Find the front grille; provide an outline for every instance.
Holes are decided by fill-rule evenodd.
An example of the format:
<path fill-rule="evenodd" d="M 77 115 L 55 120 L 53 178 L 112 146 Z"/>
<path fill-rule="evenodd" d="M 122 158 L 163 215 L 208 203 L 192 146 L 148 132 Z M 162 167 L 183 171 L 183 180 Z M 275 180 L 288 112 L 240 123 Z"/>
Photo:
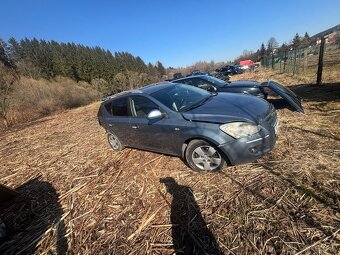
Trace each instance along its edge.
<path fill-rule="evenodd" d="M 269 114 L 266 115 L 263 120 L 264 121 L 266 126 L 270 126 L 273 129 L 277 122 L 277 114 L 274 107 L 272 107 L 269 113 Z"/>
<path fill-rule="evenodd" d="M 273 112 L 270 113 L 270 114 L 265 117 L 265 122 L 266 122 L 271 126 L 273 127 L 275 124 L 277 120 L 277 116 L 275 111 Z"/>

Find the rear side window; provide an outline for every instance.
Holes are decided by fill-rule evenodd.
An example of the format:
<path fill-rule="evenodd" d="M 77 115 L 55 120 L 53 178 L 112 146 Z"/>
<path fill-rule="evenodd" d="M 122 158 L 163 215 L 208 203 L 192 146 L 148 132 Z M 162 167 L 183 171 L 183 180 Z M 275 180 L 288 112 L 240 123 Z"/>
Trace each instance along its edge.
<path fill-rule="evenodd" d="M 130 114 L 128 108 L 127 97 L 123 97 L 125 98 L 121 98 L 114 100 L 109 104 L 108 104 L 105 106 L 108 111 L 114 116 L 126 117 L 130 116 Z"/>

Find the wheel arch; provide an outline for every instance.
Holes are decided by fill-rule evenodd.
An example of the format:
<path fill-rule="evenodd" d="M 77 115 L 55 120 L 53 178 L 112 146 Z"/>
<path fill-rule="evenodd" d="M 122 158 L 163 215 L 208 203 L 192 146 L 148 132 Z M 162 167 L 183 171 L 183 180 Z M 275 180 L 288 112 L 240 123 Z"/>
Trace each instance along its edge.
<path fill-rule="evenodd" d="M 217 142 L 212 139 L 208 137 L 195 136 L 195 137 L 188 138 L 187 141 L 186 139 L 182 145 L 181 157 L 185 160 L 185 153 L 188 145 L 191 141 L 196 140 L 202 140 L 207 142 L 210 143 L 215 146 L 215 147 L 223 157 L 228 165 L 232 164 L 231 163 L 227 154 L 220 150 L 219 145 L 218 147 L 218 142 Z"/>

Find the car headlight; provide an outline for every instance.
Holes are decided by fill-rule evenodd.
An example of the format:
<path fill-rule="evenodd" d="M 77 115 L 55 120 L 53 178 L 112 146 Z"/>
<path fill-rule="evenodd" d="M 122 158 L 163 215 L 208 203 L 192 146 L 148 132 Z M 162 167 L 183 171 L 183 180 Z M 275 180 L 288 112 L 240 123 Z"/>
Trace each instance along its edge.
<path fill-rule="evenodd" d="M 234 122 L 230 123 L 224 124 L 219 127 L 221 131 L 222 131 L 231 136 L 235 138 L 239 138 L 249 136 L 259 132 L 260 129 L 259 126 L 245 122 Z"/>

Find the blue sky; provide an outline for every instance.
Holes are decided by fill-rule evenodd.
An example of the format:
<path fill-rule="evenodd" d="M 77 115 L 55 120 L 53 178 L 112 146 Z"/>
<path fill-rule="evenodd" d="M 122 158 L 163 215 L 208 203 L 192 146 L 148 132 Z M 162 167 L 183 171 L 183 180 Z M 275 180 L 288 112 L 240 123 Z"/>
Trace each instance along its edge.
<path fill-rule="evenodd" d="M 1 2 L 0 29 L 0 38 L 7 40 L 11 37 L 18 39 L 35 37 L 40 39 L 79 43 L 90 46 L 99 46 L 112 52 L 119 51 L 126 51 L 139 56 L 146 62 L 155 63 L 158 59 L 166 66 L 186 66 L 200 60 L 209 61 L 223 61 L 232 60 L 238 56 L 245 50 L 256 50 L 273 35 L 279 43 L 289 42 L 296 33 L 303 34 L 307 31 L 311 35 L 336 25 L 340 23 L 340 0 L 298 0 L 272 1 L 256 0 L 231 1 L 215 0 L 122 0 L 118 1 L 58 0 L 53 1 L 45 0 L 5 0 Z"/>

